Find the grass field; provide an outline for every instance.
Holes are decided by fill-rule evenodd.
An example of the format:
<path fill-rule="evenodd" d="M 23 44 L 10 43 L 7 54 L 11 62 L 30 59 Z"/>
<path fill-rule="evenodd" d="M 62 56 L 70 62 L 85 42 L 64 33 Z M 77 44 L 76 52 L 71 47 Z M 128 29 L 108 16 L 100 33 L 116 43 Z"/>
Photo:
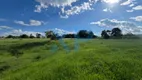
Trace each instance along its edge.
<path fill-rule="evenodd" d="M 104 40 L 100 39 L 88 40 L 81 40 L 68 39 L 64 39 L 65 44 L 61 41 L 49 41 L 46 39 L 21 39 L 23 40 L 17 39 L 3 39 L 5 40 L 0 40 L 0 80 L 142 80 L 142 40 Z"/>

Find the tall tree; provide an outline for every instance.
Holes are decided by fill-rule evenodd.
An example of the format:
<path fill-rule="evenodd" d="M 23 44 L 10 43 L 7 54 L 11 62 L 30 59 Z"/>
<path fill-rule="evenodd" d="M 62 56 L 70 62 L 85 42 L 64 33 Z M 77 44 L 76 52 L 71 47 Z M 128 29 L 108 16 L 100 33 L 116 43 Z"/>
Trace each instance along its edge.
<path fill-rule="evenodd" d="M 52 31 L 46 31 L 45 33 L 46 37 L 51 39 L 52 40 L 56 40 L 57 39 L 57 35 Z"/>
<path fill-rule="evenodd" d="M 107 39 L 111 38 L 110 37 L 106 30 L 103 30 L 101 34 L 102 38 Z"/>
<path fill-rule="evenodd" d="M 41 38 L 41 34 L 37 33 L 36 34 L 36 38 Z"/>
<path fill-rule="evenodd" d="M 30 38 L 36 38 L 31 34 L 30 34 Z"/>
<path fill-rule="evenodd" d="M 87 38 L 88 37 L 88 33 L 87 30 L 80 30 L 77 35 L 79 38 Z"/>
<path fill-rule="evenodd" d="M 112 37 L 117 38 L 121 38 L 122 37 L 122 33 L 121 29 L 117 28 L 113 28 L 111 34 Z"/>
<path fill-rule="evenodd" d="M 92 31 L 82 30 L 80 30 L 77 34 L 78 37 L 81 38 L 95 38 L 96 37 Z"/>
<path fill-rule="evenodd" d="M 13 38 L 15 36 L 9 35 L 5 38 Z"/>
<path fill-rule="evenodd" d="M 92 31 L 88 31 L 88 38 L 96 38 L 93 36 L 95 36 L 93 32 Z"/>
<path fill-rule="evenodd" d="M 26 34 L 22 34 L 21 36 L 20 34 L 20 38 L 28 38 L 30 37 Z"/>
<path fill-rule="evenodd" d="M 76 34 L 64 34 L 63 37 L 66 38 L 76 38 Z"/>

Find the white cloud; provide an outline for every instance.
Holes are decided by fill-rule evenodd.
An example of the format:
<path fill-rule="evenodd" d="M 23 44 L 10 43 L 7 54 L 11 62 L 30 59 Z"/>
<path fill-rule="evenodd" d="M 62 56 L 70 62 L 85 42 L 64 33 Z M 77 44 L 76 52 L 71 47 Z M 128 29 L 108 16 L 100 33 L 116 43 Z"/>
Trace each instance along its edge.
<path fill-rule="evenodd" d="M 90 24 L 98 25 L 104 27 L 113 28 L 117 27 L 121 29 L 122 29 L 123 33 L 129 33 L 127 32 L 137 33 L 142 32 L 142 26 L 138 26 L 134 23 L 127 21 L 119 21 L 115 19 L 102 19 L 102 20 L 95 22 L 91 22 Z"/>
<path fill-rule="evenodd" d="M 69 31 L 57 28 L 53 29 L 49 29 L 53 31 L 60 36 L 64 34 L 72 34 L 77 32 L 73 31 Z"/>
<path fill-rule="evenodd" d="M 72 8 L 68 10 L 66 10 L 63 8 L 61 9 L 61 13 L 59 13 L 61 18 L 67 18 L 71 15 L 78 14 L 86 10 L 93 10 L 93 8 L 91 8 L 92 4 L 92 2 L 85 2 L 79 6 L 70 7 Z"/>
<path fill-rule="evenodd" d="M 9 32 L 3 33 L 2 36 L 9 36 L 7 35 L 19 36 L 23 34 L 26 34 L 30 36 L 30 34 L 33 34 L 31 35 L 36 36 L 36 33 L 39 33 L 44 36 L 45 34 L 40 32 L 28 31 L 24 31 L 20 29 L 16 30 L 13 30 Z"/>
<path fill-rule="evenodd" d="M 139 6 L 133 7 L 133 10 L 142 10 L 142 5 L 137 5 Z"/>
<path fill-rule="evenodd" d="M 102 10 L 105 12 L 111 12 L 112 14 L 112 10 L 110 8 L 106 8 Z"/>
<path fill-rule="evenodd" d="M 114 3 L 119 3 L 120 0 L 102 0 L 102 2 L 113 4 Z"/>
<path fill-rule="evenodd" d="M 65 18 L 66 19 L 70 17 L 67 15 L 61 15 L 59 12 L 60 18 Z"/>
<path fill-rule="evenodd" d="M 133 7 L 135 4 L 134 5 L 133 3 L 129 5 L 129 7 Z"/>
<path fill-rule="evenodd" d="M 33 36 L 36 36 L 37 33 L 42 34 L 40 35 L 45 36 L 45 33 L 40 32 L 28 31 L 24 31 L 21 29 L 16 29 L 8 32 L 6 32 L 2 34 L 0 34 L 0 36 L 9 36 L 7 35 L 19 36 L 23 34 L 27 34 L 29 37 L 31 33 Z M 72 34 L 77 32 L 73 31 L 67 31 L 62 29 L 57 28 L 53 29 L 48 29 L 53 31 L 60 36 L 64 34 Z"/>
<path fill-rule="evenodd" d="M 135 16 L 137 17 L 133 17 L 129 18 L 139 22 L 142 22 L 142 16 Z"/>
<path fill-rule="evenodd" d="M 135 10 L 126 10 L 126 12 L 133 12 Z"/>
<path fill-rule="evenodd" d="M 87 10 L 92 10 L 93 9 L 92 6 L 94 4 L 98 1 L 100 0 L 89 0 L 85 2 L 83 2 L 77 5 L 72 5 L 72 3 L 75 3 L 80 0 L 37 0 L 35 1 L 41 4 L 39 5 L 34 6 L 36 7 L 36 11 L 35 9 L 34 12 L 39 12 L 39 13 L 43 10 L 41 9 L 47 10 L 49 6 L 56 7 L 60 9 L 61 11 L 59 13 L 60 17 L 63 18 L 67 18 L 71 15 L 79 14 L 80 13 Z M 67 7 L 69 8 L 66 8 Z"/>
<path fill-rule="evenodd" d="M 132 3 L 134 3 L 132 2 L 136 0 L 128 0 L 124 2 L 119 5 L 125 5 L 123 6 L 128 5 Z"/>
<path fill-rule="evenodd" d="M 0 30 L 7 29 L 13 29 L 11 27 L 7 26 L 0 26 Z"/>
<path fill-rule="evenodd" d="M 44 24 L 45 24 L 45 22 L 36 20 L 30 20 L 29 23 L 25 23 L 24 21 L 13 21 L 17 24 L 19 24 L 25 26 L 40 26 Z"/>
<path fill-rule="evenodd" d="M 49 5 L 50 6 L 59 7 L 72 6 L 70 5 L 78 0 L 37 0 L 35 1 L 40 3 L 40 5 L 37 5 L 35 6 L 36 8 L 35 12 L 41 12 L 41 9 L 47 9 Z"/>
<path fill-rule="evenodd" d="M 126 12 L 132 12 L 136 10 L 141 10 L 142 6 L 135 6 L 135 4 L 137 4 L 136 0 L 128 0 L 122 3 L 120 5 L 122 5 L 122 6 L 128 6 L 128 7 L 132 7 L 132 9 L 131 10 L 126 10 Z M 135 6 L 135 7 L 134 6 Z"/>
<path fill-rule="evenodd" d="M 105 12 L 107 12 L 109 10 L 106 8 L 102 10 Z"/>
<path fill-rule="evenodd" d="M 134 8 L 135 4 L 137 4 L 136 0 L 128 0 L 124 2 L 119 5 L 131 7 L 134 7 L 130 10 L 126 10 L 126 12 L 133 12 L 135 10 L 135 6 Z"/>
<path fill-rule="evenodd" d="M 140 5 L 134 7 L 130 10 L 125 10 L 128 12 L 132 12 L 136 10 L 142 10 L 142 6 Z"/>

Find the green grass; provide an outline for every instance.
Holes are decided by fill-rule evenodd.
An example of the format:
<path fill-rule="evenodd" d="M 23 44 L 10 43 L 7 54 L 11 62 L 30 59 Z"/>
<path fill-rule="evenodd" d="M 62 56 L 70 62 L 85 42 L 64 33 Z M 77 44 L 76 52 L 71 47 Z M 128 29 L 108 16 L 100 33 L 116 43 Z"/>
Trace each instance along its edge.
<path fill-rule="evenodd" d="M 25 39 L 21 40 L 15 39 L 7 39 L 3 40 L 0 40 L 0 80 L 142 80 L 142 44 L 141 40 L 101 40 L 96 39 L 92 40 L 80 40 L 66 39 L 64 40 L 66 45 L 62 45 L 60 41 L 49 41 L 46 39 Z M 18 50 L 13 53 L 24 53 L 17 56 L 18 55 L 12 55 L 12 51 L 10 50 Z M 75 49 L 75 41 L 79 42 L 78 43 L 78 49 L 79 50 Z M 65 50 L 68 49 L 70 50 Z"/>

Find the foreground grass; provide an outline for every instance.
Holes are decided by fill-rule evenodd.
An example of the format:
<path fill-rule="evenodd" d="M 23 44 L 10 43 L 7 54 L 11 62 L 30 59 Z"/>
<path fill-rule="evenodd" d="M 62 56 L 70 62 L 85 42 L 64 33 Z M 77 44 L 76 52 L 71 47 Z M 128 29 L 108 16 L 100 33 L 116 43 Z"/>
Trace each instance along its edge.
<path fill-rule="evenodd" d="M 32 39 L 30 40 L 0 40 L 0 80 L 141 80 L 142 78 L 142 45 L 141 40 L 89 40 L 85 41 L 81 40 L 74 40 L 70 39 L 68 40 L 64 40 L 66 44 L 63 43 L 59 41 L 53 41 L 49 42 L 48 40 L 44 39 Z M 19 57 L 12 56 L 10 51 L 11 49 L 16 50 L 23 53 L 24 54 L 17 56 Z M 73 44 L 78 43 L 80 44 L 75 45 Z"/>

